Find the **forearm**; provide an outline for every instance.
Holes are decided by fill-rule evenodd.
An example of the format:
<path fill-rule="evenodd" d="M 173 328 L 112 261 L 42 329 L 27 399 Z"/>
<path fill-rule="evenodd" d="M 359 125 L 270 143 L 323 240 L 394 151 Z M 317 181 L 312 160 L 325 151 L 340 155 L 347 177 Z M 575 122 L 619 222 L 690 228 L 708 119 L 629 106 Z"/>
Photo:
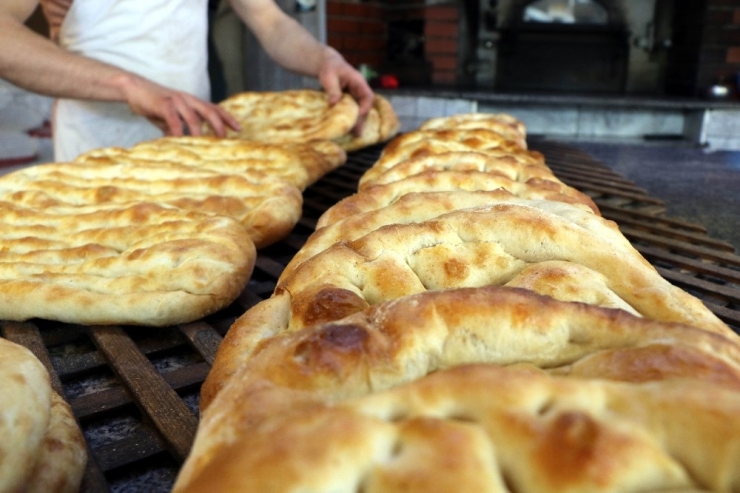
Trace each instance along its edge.
<path fill-rule="evenodd" d="M 271 58 L 286 69 L 305 75 L 317 77 L 326 57 L 333 56 L 340 56 L 337 52 L 319 41 L 304 27 L 291 17 L 284 13 L 271 1 L 250 0 L 244 1 L 235 0 L 231 2 L 235 11 L 255 35 L 264 49 Z"/>
<path fill-rule="evenodd" d="M 18 86 L 30 91 L 51 96 L 112 101 L 126 101 L 126 89 L 136 77 L 112 66 L 66 52 L 47 39 L 31 31 L 14 18 L 0 14 L 0 77 Z"/>

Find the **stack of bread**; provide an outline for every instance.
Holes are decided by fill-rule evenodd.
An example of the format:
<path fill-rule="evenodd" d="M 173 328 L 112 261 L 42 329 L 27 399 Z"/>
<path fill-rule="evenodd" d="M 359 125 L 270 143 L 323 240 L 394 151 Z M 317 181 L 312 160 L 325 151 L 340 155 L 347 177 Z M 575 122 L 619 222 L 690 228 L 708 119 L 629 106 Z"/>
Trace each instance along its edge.
<path fill-rule="evenodd" d="M 39 360 L 27 349 L 4 339 L 0 338 L 0 424 L 0 492 L 53 493 L 75 493 L 79 490 L 87 458 L 84 438 L 67 403 L 52 389 L 48 373 Z"/>
<path fill-rule="evenodd" d="M 327 115 L 328 108 L 301 107 L 314 121 L 292 126 L 289 142 L 271 143 L 274 139 L 246 140 L 242 138 L 192 137 L 165 137 L 126 148 L 116 147 L 97 149 L 82 155 L 71 163 L 51 163 L 31 167 L 0 177 L 0 214 L 4 226 L 0 232 L 0 321 L 42 318 L 84 325 L 122 325 L 167 326 L 197 320 L 230 304 L 243 290 L 253 270 L 257 250 L 284 238 L 301 218 L 302 190 L 346 161 L 346 150 L 321 132 L 321 126 L 340 128 L 331 138 L 347 135 L 357 118 L 357 106 L 348 96 Z M 28 350 L 0 338 L 0 463 L 0 492 L 77 491 L 86 459 L 84 440 L 67 403 L 50 388 L 48 372 Z M 279 122 L 256 118 L 242 124 L 279 134 Z M 286 108 L 292 94 L 259 97 L 273 109 Z M 375 108 L 375 125 L 381 123 Z"/>
<path fill-rule="evenodd" d="M 343 95 L 337 103 L 330 105 L 326 93 L 316 90 L 303 89 L 273 92 L 242 92 L 229 97 L 219 104 L 239 122 L 241 127 L 239 131 L 230 131 L 229 136 L 244 139 L 278 144 L 316 139 L 330 140 L 342 146 L 345 150 L 350 151 L 387 141 L 399 131 L 400 123 L 391 103 L 380 94 L 376 94 L 371 108 L 365 119 L 362 131 L 358 134 L 353 131 L 359 115 L 359 107 L 356 101 L 348 94 Z"/>
<path fill-rule="evenodd" d="M 552 492 L 740 491 L 740 338 L 695 297 L 666 281 L 632 246 L 612 221 L 602 218 L 592 199 L 557 180 L 540 154 L 527 150 L 523 125 L 510 116 L 473 114 L 433 120 L 391 141 L 373 167 L 361 178 L 358 192 L 326 211 L 317 229 L 282 274 L 272 295 L 243 314 L 229 330 L 201 392 L 201 421 L 194 445 L 175 485 L 174 491 L 431 492 L 441 491 Z"/>
<path fill-rule="evenodd" d="M 127 148 L 116 147 L 96 149 L 80 156 L 73 163 L 51 163 L 30 167 L 0 177 L 0 209 L 5 227 L 0 235 L 4 247 L 1 260 L 3 290 L 0 296 L 0 319 L 21 320 L 37 317 L 83 324 L 127 324 L 159 326 L 195 321 L 230 304 L 243 290 L 252 272 L 257 251 L 287 236 L 302 216 L 302 190 L 345 162 L 346 150 L 331 140 L 313 138 L 321 134 L 306 127 L 295 142 L 275 144 L 234 138 L 200 137 L 164 137 Z M 312 116 L 328 125 L 339 121 L 347 132 L 351 123 L 324 113 Z M 276 122 L 263 121 L 260 128 L 267 129 Z"/>

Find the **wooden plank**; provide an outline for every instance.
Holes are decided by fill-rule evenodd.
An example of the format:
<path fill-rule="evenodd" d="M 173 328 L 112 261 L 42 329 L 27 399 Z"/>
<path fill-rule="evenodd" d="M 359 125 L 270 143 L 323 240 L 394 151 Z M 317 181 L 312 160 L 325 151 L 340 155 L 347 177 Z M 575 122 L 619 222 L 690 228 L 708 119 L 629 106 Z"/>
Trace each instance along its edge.
<path fill-rule="evenodd" d="M 728 309 L 727 307 L 721 306 L 710 302 L 704 301 L 704 304 L 721 320 L 730 326 L 731 329 L 740 335 L 740 312 L 737 310 Z"/>
<path fill-rule="evenodd" d="M 561 179 L 576 179 L 591 183 L 608 185 L 613 187 L 647 194 L 646 190 L 636 185 L 632 182 L 623 178 L 619 175 L 606 174 L 599 170 L 589 170 L 589 171 L 564 169 L 560 167 L 551 167 L 552 171 Z"/>
<path fill-rule="evenodd" d="M 114 387 L 78 397 L 69 401 L 75 415 L 81 419 L 88 419 L 100 414 L 121 408 L 134 402 L 128 390 L 123 387 Z M 171 387 L 177 391 L 196 386 L 202 384 L 210 369 L 210 365 L 206 363 L 198 363 L 165 373 L 162 377 Z"/>
<path fill-rule="evenodd" d="M 740 267 L 740 257 L 732 253 L 720 251 L 671 239 L 667 239 L 660 236 L 647 233 L 627 226 L 620 228 L 624 235 L 631 241 L 641 241 L 651 245 L 666 248 L 698 257 L 723 263 L 731 266 Z"/>
<path fill-rule="evenodd" d="M 153 456 L 167 450 L 165 441 L 156 433 L 151 430 L 140 430 L 133 433 L 126 438 L 98 448 L 96 453 L 100 459 L 101 468 L 105 471 L 110 471 Z"/>
<path fill-rule="evenodd" d="M 635 245 L 635 248 L 648 260 L 652 263 L 659 262 L 672 264 L 678 268 L 695 271 L 699 274 L 710 276 L 730 282 L 736 283 L 740 285 L 740 271 L 734 269 L 730 269 L 713 263 L 708 263 L 699 259 L 696 259 L 674 254 L 662 249 L 649 246 Z"/>
<path fill-rule="evenodd" d="M 193 346 L 209 365 L 213 365 L 218 347 L 223 340 L 220 334 L 214 330 L 211 326 L 201 321 L 180 325 L 180 329 Z"/>
<path fill-rule="evenodd" d="M 2 325 L 4 336 L 10 341 L 23 346 L 30 350 L 44 366 L 49 374 L 52 388 L 57 393 L 63 398 L 66 396 L 62 386 L 61 381 L 52 363 L 48 352 L 37 326 L 28 322 L 4 321 Z"/>
<path fill-rule="evenodd" d="M 647 204 L 664 205 L 662 200 L 640 193 L 635 193 L 605 186 L 595 185 L 579 181 L 580 180 L 562 180 L 567 184 L 585 193 L 589 192 L 595 192 L 627 199 Z"/>
<path fill-rule="evenodd" d="M 163 436 L 170 450 L 176 458 L 182 461 L 186 458 L 194 438 L 198 423 L 197 419 L 175 392 L 167 383 L 121 327 L 91 326 L 91 336 L 98 347 L 110 362 L 112 368 L 136 399 L 136 403 L 143 413 L 151 419 Z"/>
<path fill-rule="evenodd" d="M 689 290 L 697 290 L 716 298 L 717 297 L 722 298 L 728 302 L 740 303 L 740 289 L 721 285 L 697 278 L 684 273 L 656 266 L 656 270 L 667 280 L 671 283 Z"/>
<path fill-rule="evenodd" d="M 640 218 L 631 218 L 628 214 L 615 214 L 611 217 L 619 224 L 620 228 L 625 227 L 629 227 L 638 229 L 667 238 L 671 238 L 689 243 L 702 245 L 706 247 L 728 252 L 734 252 L 734 247 L 727 242 L 710 237 L 703 233 L 685 231 L 672 227 L 667 227 L 649 220 L 645 220 Z"/>
<path fill-rule="evenodd" d="M 648 220 L 657 223 L 696 232 L 706 233 L 706 228 L 702 225 L 684 220 L 679 218 L 671 217 L 665 217 L 654 213 L 650 213 L 639 210 L 627 209 L 606 203 L 600 203 L 597 198 L 596 202 L 600 209 L 603 216 L 610 219 L 617 214 L 622 214 L 637 218 Z"/>
<path fill-rule="evenodd" d="M 103 367 L 107 367 L 108 362 L 99 352 L 95 351 L 86 354 L 65 356 L 64 358 L 57 359 L 55 363 L 59 376 L 63 379 L 72 378 L 80 374 L 89 372 Z M 171 350 L 183 344 L 183 341 L 170 337 L 164 337 L 155 339 L 148 339 L 137 343 L 138 347 L 144 354 L 149 355 L 159 352 Z"/>
<path fill-rule="evenodd" d="M 255 266 L 264 272 L 272 276 L 277 280 L 280 276 L 285 266 L 271 258 L 262 254 L 258 254 L 256 259 Z"/>

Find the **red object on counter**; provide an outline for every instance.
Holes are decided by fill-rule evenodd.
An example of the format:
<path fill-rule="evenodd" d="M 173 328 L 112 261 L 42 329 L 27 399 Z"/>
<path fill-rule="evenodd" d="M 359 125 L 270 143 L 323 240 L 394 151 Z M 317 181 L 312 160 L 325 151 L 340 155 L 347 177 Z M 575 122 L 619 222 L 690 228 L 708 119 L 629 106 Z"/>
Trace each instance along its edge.
<path fill-rule="evenodd" d="M 395 75 L 391 74 L 387 74 L 385 75 L 381 75 L 380 80 L 380 86 L 383 88 L 399 88 L 399 83 L 398 79 Z"/>

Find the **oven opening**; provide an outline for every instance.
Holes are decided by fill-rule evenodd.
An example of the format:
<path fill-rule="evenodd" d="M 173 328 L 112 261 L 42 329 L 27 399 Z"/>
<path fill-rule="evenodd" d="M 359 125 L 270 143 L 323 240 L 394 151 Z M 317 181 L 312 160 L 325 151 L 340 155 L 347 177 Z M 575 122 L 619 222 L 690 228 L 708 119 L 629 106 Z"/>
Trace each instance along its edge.
<path fill-rule="evenodd" d="M 629 33 L 622 18 L 616 10 L 611 10 L 597 0 L 537 0 L 520 4 L 508 24 L 501 28 L 496 68 L 495 89 L 501 91 L 512 91 L 594 93 L 621 93 L 625 91 L 629 58 Z"/>

